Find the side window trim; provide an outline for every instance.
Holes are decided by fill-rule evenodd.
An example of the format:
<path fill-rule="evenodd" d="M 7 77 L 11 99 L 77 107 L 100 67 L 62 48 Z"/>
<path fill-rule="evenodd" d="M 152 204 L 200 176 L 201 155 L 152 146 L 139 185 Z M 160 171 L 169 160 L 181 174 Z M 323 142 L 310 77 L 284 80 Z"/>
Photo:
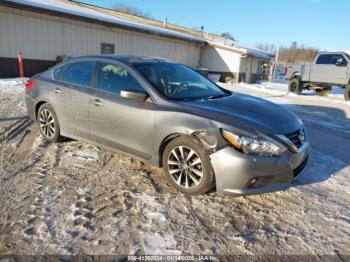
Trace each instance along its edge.
<path fill-rule="evenodd" d="M 92 76 L 92 80 L 91 85 L 89 88 L 91 88 L 95 90 L 97 90 L 98 80 L 98 76 L 100 65 L 99 61 L 94 61 L 95 64 L 94 69 Z"/>
<path fill-rule="evenodd" d="M 345 55 L 343 54 L 339 54 L 346 63 L 347 64 L 343 66 L 348 66 L 349 63 Z"/>
<path fill-rule="evenodd" d="M 66 65 L 62 65 L 62 66 L 55 68 L 52 72 L 52 79 L 55 81 L 62 82 L 63 72 L 65 69 Z M 59 71 L 61 68 L 61 71 L 59 73 L 58 78 L 55 77 L 55 73 L 58 69 Z"/>

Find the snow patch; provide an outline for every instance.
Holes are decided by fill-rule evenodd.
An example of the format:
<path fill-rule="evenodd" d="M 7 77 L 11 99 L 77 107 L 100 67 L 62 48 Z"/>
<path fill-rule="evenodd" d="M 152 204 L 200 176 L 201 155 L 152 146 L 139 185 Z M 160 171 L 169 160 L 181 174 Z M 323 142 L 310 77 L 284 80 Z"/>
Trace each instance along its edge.
<path fill-rule="evenodd" d="M 164 214 L 165 212 L 165 207 L 159 203 L 158 198 L 150 196 L 146 194 L 142 193 L 139 197 L 141 203 L 140 204 L 141 209 L 144 216 L 148 221 L 142 225 L 142 229 L 141 234 L 143 238 L 144 248 L 145 254 L 154 255 L 158 255 L 162 254 L 167 255 L 181 255 L 182 251 L 176 249 L 177 243 L 172 233 L 166 232 L 153 232 L 152 227 L 153 223 L 166 223 L 167 219 Z"/>
<path fill-rule="evenodd" d="M 96 151 L 91 149 L 85 148 L 87 149 L 74 150 L 76 151 L 68 152 L 66 155 L 66 157 L 74 157 L 79 158 L 83 160 L 90 161 L 96 161 L 100 158 L 99 157 L 98 151 Z"/>
<path fill-rule="evenodd" d="M 280 83 L 270 82 L 261 81 L 261 82 L 254 84 L 242 83 L 234 84 L 216 83 L 227 90 L 241 92 L 246 93 L 250 89 L 254 91 L 258 91 L 276 96 L 281 96 L 298 97 L 301 99 L 308 99 L 313 101 L 332 102 L 340 103 L 345 104 L 349 104 L 349 102 L 344 100 L 344 90 L 339 87 L 333 87 L 331 93 L 327 97 L 317 96 L 314 90 L 303 90 L 301 97 L 297 95 L 288 91 L 288 84 L 284 83 Z"/>
<path fill-rule="evenodd" d="M 144 235 L 144 250 L 145 254 L 154 255 L 180 255 L 183 253 L 179 250 L 172 249 L 172 247 L 176 246 L 176 242 L 172 236 L 170 235 L 162 235 L 158 233 L 153 233 L 149 232 L 148 234 Z"/>
<path fill-rule="evenodd" d="M 11 93 L 16 94 L 20 94 L 24 93 L 24 85 L 28 78 L 15 78 L 13 79 L 0 79 L 0 92 Z M 22 103 L 21 106 L 23 106 Z"/>

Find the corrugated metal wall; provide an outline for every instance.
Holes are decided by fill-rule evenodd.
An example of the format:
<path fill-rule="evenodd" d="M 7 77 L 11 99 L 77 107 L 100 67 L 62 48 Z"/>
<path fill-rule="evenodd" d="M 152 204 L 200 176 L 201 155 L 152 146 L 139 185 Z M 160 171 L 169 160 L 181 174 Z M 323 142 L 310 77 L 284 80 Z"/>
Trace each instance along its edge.
<path fill-rule="evenodd" d="M 87 22 L 30 12 L 2 6 L 0 6 L 0 57 L 11 58 L 17 57 L 18 50 L 22 50 L 25 59 L 55 60 L 57 56 L 65 54 L 67 56 L 75 56 L 100 53 L 100 43 L 106 43 L 115 44 L 115 54 L 126 54 L 149 55 L 167 58 L 176 61 L 189 65 L 193 67 L 197 67 L 199 62 L 200 48 L 198 44 L 190 42 L 138 32 L 95 24 Z"/>
<path fill-rule="evenodd" d="M 200 61 L 200 66 L 206 68 L 210 71 L 215 72 L 222 72 L 239 73 L 240 71 L 241 55 L 237 53 L 219 48 L 210 46 L 205 46 L 201 48 Z"/>

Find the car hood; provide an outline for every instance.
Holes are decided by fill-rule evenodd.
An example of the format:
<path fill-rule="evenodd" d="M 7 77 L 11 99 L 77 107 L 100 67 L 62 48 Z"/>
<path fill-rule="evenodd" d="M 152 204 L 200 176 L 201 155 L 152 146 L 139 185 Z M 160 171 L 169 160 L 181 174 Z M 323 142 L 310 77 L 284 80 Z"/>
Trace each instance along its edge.
<path fill-rule="evenodd" d="M 263 99 L 235 92 L 231 95 L 226 97 L 210 100 L 184 102 L 185 107 L 189 107 L 192 112 L 213 120 L 239 128 L 243 126 L 250 129 L 253 129 L 259 132 L 278 134 L 286 134 L 291 133 L 301 128 L 302 122 L 294 113 L 276 104 Z"/>

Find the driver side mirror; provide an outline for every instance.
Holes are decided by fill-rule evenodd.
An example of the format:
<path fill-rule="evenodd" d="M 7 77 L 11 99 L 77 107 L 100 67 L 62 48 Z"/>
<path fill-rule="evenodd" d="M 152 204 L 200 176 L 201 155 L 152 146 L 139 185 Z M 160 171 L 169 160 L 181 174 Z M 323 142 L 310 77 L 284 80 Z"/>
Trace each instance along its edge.
<path fill-rule="evenodd" d="M 347 66 L 348 63 L 347 62 L 345 59 L 340 59 L 336 62 L 336 66 Z"/>
<path fill-rule="evenodd" d="M 146 101 L 146 99 L 150 96 L 145 92 L 134 90 L 123 90 L 120 92 L 120 96 L 125 99 L 130 100 L 136 101 L 138 102 L 142 102 Z"/>

